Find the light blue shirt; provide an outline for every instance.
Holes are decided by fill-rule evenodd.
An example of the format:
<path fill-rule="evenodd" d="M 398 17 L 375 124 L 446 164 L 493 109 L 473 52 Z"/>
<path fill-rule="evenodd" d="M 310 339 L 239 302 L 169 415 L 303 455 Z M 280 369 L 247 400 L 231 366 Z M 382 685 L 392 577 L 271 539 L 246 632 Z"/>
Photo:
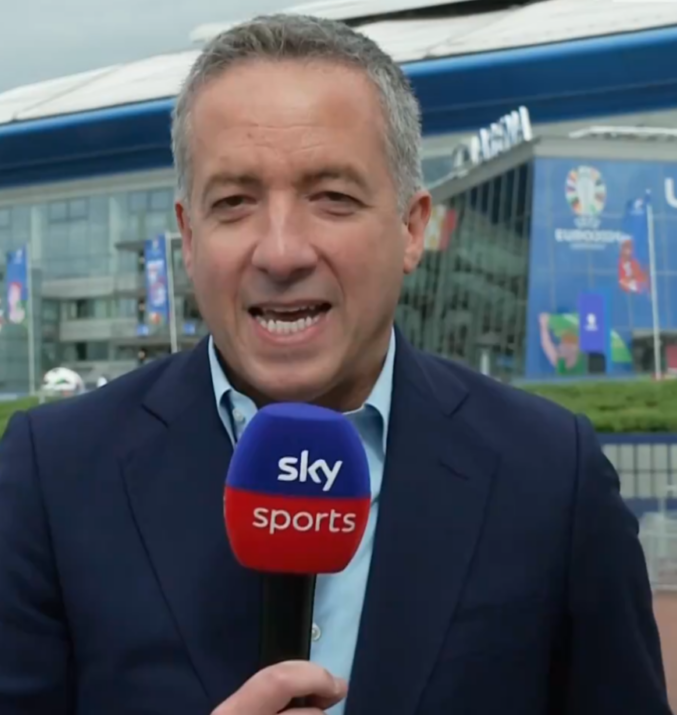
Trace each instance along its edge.
<path fill-rule="evenodd" d="M 365 403 L 360 409 L 346 414 L 359 432 L 367 454 L 370 471 L 372 499 L 368 525 L 357 553 L 347 568 L 342 573 L 318 576 L 314 606 L 314 621 L 311 660 L 323 666 L 335 676 L 348 679 L 352 668 L 372 552 L 383 473 L 391 404 L 395 349 L 395 336 L 393 330 L 386 359 L 379 377 Z M 213 387 L 217 406 L 222 422 L 232 441 L 236 441 L 232 432 L 235 426 L 238 439 L 258 409 L 250 398 L 236 391 L 230 384 L 220 365 L 213 342 L 210 338 L 209 357 Z M 328 711 L 329 715 L 343 715 L 345 706 L 341 703 Z"/>

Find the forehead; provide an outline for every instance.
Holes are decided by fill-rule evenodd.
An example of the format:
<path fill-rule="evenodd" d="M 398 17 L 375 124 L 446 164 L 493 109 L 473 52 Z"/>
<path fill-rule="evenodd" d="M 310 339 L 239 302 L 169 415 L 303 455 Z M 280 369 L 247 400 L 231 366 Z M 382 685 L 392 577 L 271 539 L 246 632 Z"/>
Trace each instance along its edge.
<path fill-rule="evenodd" d="M 366 74 L 357 68 L 324 61 L 305 62 L 295 61 L 247 61 L 232 67 L 208 83 L 196 97 L 191 117 L 191 140 L 196 172 L 225 161 L 250 161 L 261 165 L 262 160 L 296 163 L 326 160 L 331 155 L 336 159 L 367 163 L 385 155 L 384 120 L 377 90 Z"/>

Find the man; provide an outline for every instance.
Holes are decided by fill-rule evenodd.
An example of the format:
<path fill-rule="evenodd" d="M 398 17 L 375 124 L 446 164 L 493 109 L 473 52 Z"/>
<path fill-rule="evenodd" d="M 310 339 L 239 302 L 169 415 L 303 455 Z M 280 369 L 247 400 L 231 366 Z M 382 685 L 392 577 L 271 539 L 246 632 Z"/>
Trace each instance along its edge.
<path fill-rule="evenodd" d="M 176 106 L 173 137 L 179 184 L 178 215 L 185 261 L 212 338 L 191 352 L 157 361 L 82 398 L 13 417 L 0 449 L 0 712 L 4 715 L 274 715 L 295 697 L 310 696 L 315 708 L 291 710 L 292 715 L 319 713 L 323 707 L 349 715 L 575 715 L 668 715 L 658 636 L 636 522 L 620 500 L 617 477 L 603 456 L 587 420 L 455 365 L 415 351 L 392 326 L 403 278 L 419 262 L 432 200 L 421 184 L 419 109 L 400 69 L 370 41 L 339 23 L 302 17 L 272 16 L 233 28 L 213 41 L 196 62 Z M 369 458 L 374 496 L 369 525 L 358 554 L 344 573 L 319 579 L 315 604 L 312 663 L 285 663 L 257 673 L 260 577 L 239 567 L 228 548 L 221 513 L 223 480 L 234 444 L 259 405 L 278 400 L 304 400 L 346 412 L 359 430 Z"/>
<path fill-rule="evenodd" d="M 618 268 L 618 283 L 620 288 L 627 293 L 633 293 L 637 294 L 649 292 L 649 275 L 642 267 L 634 254 L 634 247 L 632 239 L 626 239 L 621 243 L 620 250 Z"/>

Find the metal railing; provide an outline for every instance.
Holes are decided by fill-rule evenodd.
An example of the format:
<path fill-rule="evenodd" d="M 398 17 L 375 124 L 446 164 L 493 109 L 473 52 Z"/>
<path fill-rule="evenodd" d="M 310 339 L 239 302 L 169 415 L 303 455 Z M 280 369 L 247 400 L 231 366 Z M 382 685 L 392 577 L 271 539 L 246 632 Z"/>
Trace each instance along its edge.
<path fill-rule="evenodd" d="M 672 493 L 671 488 L 677 481 L 677 434 L 647 433 L 649 434 L 599 434 L 599 438 L 605 453 L 619 474 L 622 493 L 639 518 L 645 513 L 659 511 L 661 499 Z M 677 501 L 673 506 L 677 509 Z"/>
<path fill-rule="evenodd" d="M 677 592 L 677 512 L 666 510 L 664 500 L 662 507 L 659 511 L 645 514 L 640 521 L 640 539 L 645 555 L 651 585 L 654 592 L 661 591 Z M 665 499 L 677 495 L 677 488 L 670 488 L 667 493 Z"/>
<path fill-rule="evenodd" d="M 621 483 L 621 492 L 627 504 L 639 519 L 640 529 L 639 537 L 645 554 L 651 585 L 654 592 L 677 592 L 677 434 L 607 435 L 601 433 L 599 437 L 606 455 L 619 474 Z"/>

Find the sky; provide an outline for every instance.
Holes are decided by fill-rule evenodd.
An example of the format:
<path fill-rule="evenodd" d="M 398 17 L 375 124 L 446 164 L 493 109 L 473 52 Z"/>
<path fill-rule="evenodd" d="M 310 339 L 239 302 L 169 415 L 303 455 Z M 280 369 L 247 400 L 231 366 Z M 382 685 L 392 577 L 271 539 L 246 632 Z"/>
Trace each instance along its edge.
<path fill-rule="evenodd" d="M 0 92 L 14 87 L 167 52 L 191 48 L 189 34 L 198 24 L 245 19 L 257 13 L 279 10 L 298 4 L 297 0 L 0 0 Z"/>

